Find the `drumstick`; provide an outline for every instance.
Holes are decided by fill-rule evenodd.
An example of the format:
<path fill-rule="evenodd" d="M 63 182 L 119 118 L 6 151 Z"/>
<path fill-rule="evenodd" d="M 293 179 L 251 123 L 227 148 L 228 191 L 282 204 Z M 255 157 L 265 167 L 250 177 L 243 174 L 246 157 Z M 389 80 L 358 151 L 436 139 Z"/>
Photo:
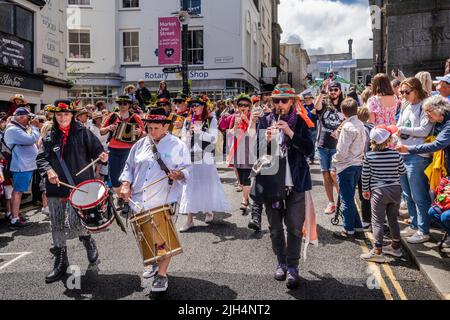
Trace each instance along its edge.
<path fill-rule="evenodd" d="M 88 192 L 75 187 L 70 185 L 63 182 L 59 182 L 59 184 L 70 189 L 71 189 L 82 192 L 83 193 L 88 194 Z"/>
<path fill-rule="evenodd" d="M 130 198 L 129 201 L 131 203 L 141 211 L 142 211 L 142 207 L 140 206 Z"/>
<path fill-rule="evenodd" d="M 144 187 L 141 191 L 141 192 L 164 180 L 168 178 L 168 176 L 166 176 Z M 187 166 L 182 168 L 176 171 L 181 171 L 187 168 Z"/>
<path fill-rule="evenodd" d="M 80 175 L 87 170 L 92 167 L 101 160 L 100 157 L 94 161 L 83 169 L 78 173 L 75 175 L 78 176 Z"/>

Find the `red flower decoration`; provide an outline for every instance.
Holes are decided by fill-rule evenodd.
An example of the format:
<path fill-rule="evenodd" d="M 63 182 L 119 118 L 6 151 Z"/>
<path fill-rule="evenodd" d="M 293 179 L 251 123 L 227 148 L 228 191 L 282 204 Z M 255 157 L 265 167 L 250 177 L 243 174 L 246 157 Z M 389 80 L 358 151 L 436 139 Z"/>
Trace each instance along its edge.
<path fill-rule="evenodd" d="M 66 110 L 70 108 L 69 107 L 67 104 L 63 103 L 59 103 L 58 106 L 59 110 L 60 109 Z"/>

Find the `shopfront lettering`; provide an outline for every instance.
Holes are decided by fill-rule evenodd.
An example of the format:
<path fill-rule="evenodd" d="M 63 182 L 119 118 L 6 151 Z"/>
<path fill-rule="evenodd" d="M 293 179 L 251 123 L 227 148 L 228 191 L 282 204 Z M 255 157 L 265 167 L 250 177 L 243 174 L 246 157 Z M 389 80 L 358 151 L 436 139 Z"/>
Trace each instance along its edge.
<path fill-rule="evenodd" d="M 145 80 L 167 80 L 168 76 L 168 74 L 162 73 L 154 73 L 146 72 L 145 75 Z"/>
<path fill-rule="evenodd" d="M 189 77 L 192 79 L 208 79 L 209 77 L 209 73 L 205 71 L 190 71 L 189 73 Z"/>
<path fill-rule="evenodd" d="M 0 74 L 0 85 L 1 85 L 20 88 L 22 85 L 23 80 L 24 82 L 24 78 L 20 77 L 12 77 L 11 75 L 7 74 Z"/>

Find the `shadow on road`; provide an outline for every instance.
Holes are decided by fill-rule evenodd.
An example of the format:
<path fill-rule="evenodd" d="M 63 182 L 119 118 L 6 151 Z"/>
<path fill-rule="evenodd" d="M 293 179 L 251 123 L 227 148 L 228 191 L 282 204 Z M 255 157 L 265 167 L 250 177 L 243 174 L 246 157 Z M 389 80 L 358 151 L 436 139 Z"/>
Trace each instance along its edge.
<path fill-rule="evenodd" d="M 168 293 L 161 295 L 149 294 L 149 297 L 153 300 L 233 300 L 237 299 L 238 293 L 226 286 L 221 286 L 209 281 L 198 279 L 183 277 L 177 277 L 169 276 L 169 281 L 170 283 Z"/>
<path fill-rule="evenodd" d="M 8 246 L 9 242 L 13 241 L 14 240 L 13 236 L 9 236 L 7 237 L 0 237 L 0 248 L 3 248 Z"/>

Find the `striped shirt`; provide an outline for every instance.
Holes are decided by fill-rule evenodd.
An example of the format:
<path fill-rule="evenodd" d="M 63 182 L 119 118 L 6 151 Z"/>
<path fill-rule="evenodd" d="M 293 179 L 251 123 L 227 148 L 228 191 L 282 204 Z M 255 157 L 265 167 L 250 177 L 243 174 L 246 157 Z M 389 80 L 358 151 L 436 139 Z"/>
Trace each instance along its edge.
<path fill-rule="evenodd" d="M 390 186 L 395 186 L 400 185 L 400 176 L 406 174 L 406 170 L 404 165 L 403 158 L 397 151 L 387 149 L 383 151 L 373 151 L 366 154 L 364 161 L 362 175 L 362 180 L 363 192 L 369 192 L 379 188 Z"/>

